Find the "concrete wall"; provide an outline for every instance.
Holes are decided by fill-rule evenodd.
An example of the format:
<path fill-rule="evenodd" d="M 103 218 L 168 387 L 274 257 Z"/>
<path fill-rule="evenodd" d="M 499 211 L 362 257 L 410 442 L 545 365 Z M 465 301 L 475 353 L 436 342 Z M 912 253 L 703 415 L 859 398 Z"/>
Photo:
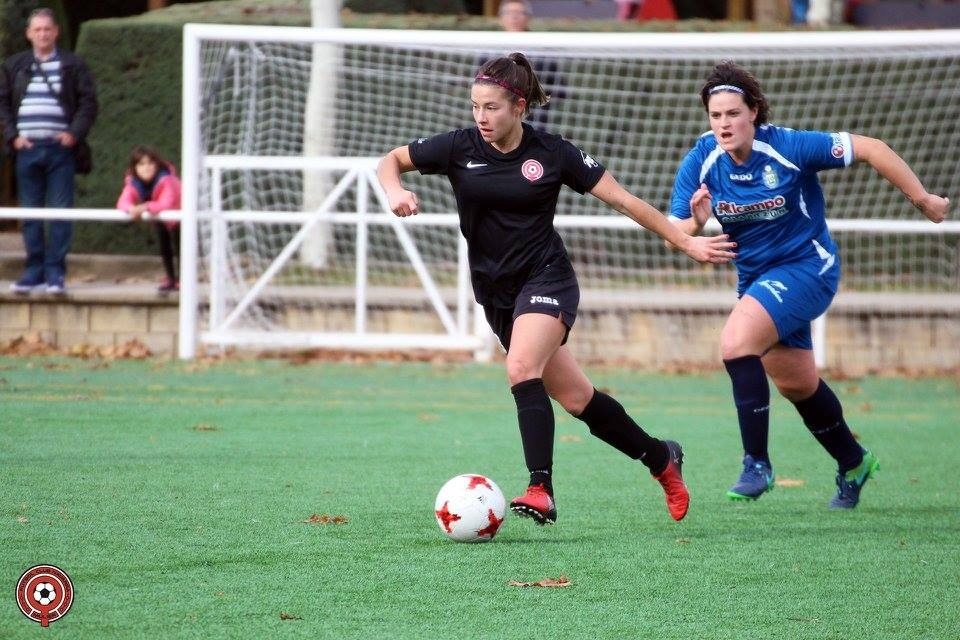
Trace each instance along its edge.
<path fill-rule="evenodd" d="M 0 344 L 28 334 L 37 334 L 46 344 L 63 349 L 77 346 L 120 347 L 132 340 L 137 340 L 155 354 L 172 356 L 176 354 L 177 339 L 179 327 L 179 311 L 176 296 L 163 298 L 152 292 L 152 287 L 120 285 L 102 289 L 97 287 L 70 287 L 66 296 L 60 297 L 34 294 L 25 296 L 4 292 L 0 295 Z"/>
<path fill-rule="evenodd" d="M 593 295 L 585 291 L 580 312 L 568 345 L 583 362 L 601 362 L 654 370 L 719 369 L 718 336 L 734 299 L 729 292 L 695 294 L 648 291 L 625 296 Z M 881 294 L 840 294 L 829 312 L 826 327 L 827 367 L 855 375 L 877 371 L 954 371 L 960 369 L 960 295 L 885 296 Z M 37 333 L 45 342 L 62 349 L 78 346 L 119 347 L 136 338 L 156 355 L 174 357 L 177 351 L 178 323 L 178 298 L 158 296 L 151 284 L 81 284 L 70 286 L 67 296 L 60 298 L 43 294 L 24 296 L 0 291 L 0 343 L 31 333 Z M 434 312 L 414 293 L 390 297 L 370 307 L 369 326 L 372 331 L 411 332 L 441 329 Z M 319 291 L 313 294 L 330 306 L 288 315 L 286 322 L 290 330 L 351 330 L 352 299 Z"/>

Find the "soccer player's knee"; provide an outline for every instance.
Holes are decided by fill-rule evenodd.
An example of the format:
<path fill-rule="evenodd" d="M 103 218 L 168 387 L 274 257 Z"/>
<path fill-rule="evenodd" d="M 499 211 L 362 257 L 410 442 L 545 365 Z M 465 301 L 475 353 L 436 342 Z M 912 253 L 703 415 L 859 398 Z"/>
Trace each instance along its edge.
<path fill-rule="evenodd" d="M 735 359 L 747 355 L 751 355 L 747 349 L 745 344 L 739 341 L 721 336 L 720 347 L 720 354 L 721 360 L 726 361 Z"/>
<path fill-rule="evenodd" d="M 512 359 L 508 353 L 506 364 L 506 370 L 509 382 L 511 386 L 530 379 L 541 377 L 543 371 L 538 371 L 536 367 L 531 363 L 525 359 L 516 357 Z"/>
<path fill-rule="evenodd" d="M 593 394 L 593 387 L 585 389 L 577 388 L 565 389 L 552 395 L 553 399 L 557 401 L 563 408 L 566 412 L 575 417 L 580 416 L 589 402 Z"/>
<path fill-rule="evenodd" d="M 785 398 L 794 402 L 800 401 L 810 397 L 817 389 L 819 378 L 811 379 L 804 377 L 782 377 L 773 379 L 779 393 Z"/>

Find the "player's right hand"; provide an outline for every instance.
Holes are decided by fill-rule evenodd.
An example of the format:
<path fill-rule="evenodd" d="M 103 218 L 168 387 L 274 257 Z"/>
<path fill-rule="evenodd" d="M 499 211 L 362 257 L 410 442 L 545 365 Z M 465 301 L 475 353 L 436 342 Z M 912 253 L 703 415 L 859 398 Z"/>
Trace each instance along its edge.
<path fill-rule="evenodd" d="M 734 260 L 737 256 L 735 251 L 737 244 L 731 241 L 726 233 L 714 236 L 689 236 L 689 242 L 683 250 L 693 259 L 699 263 L 724 264 Z"/>
<path fill-rule="evenodd" d="M 918 209 L 930 220 L 935 223 L 943 222 L 949 209 L 950 202 L 948 198 L 933 194 L 927 193 L 924 197 L 915 203 Z"/>
<path fill-rule="evenodd" d="M 418 198 L 416 194 L 407 190 L 401 190 L 394 194 L 390 194 L 389 199 L 390 208 L 393 213 L 400 217 L 404 217 L 417 214 L 419 209 Z"/>

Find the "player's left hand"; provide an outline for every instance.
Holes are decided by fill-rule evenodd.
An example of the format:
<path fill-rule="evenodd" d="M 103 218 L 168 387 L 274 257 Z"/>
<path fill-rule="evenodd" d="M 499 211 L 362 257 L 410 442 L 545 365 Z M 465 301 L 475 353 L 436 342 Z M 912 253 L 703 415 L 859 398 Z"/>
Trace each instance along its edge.
<path fill-rule="evenodd" d="M 712 215 L 712 208 L 711 203 L 712 197 L 706 184 L 702 183 L 699 188 L 691 197 L 690 202 L 690 210 L 700 229 L 704 226 Z"/>
<path fill-rule="evenodd" d="M 68 131 L 63 131 L 56 136 L 60 144 L 64 147 L 71 148 L 75 146 L 77 142 L 76 138 Z"/>
<path fill-rule="evenodd" d="M 683 250 L 690 257 L 700 263 L 725 264 L 736 258 L 736 243 L 729 240 L 729 236 L 725 233 L 715 236 L 689 236 L 689 240 Z"/>
<path fill-rule="evenodd" d="M 926 193 L 922 198 L 914 202 L 915 206 L 930 220 L 935 223 L 939 223 L 944 221 L 949 210 L 950 202 L 948 198 L 933 194 Z"/>

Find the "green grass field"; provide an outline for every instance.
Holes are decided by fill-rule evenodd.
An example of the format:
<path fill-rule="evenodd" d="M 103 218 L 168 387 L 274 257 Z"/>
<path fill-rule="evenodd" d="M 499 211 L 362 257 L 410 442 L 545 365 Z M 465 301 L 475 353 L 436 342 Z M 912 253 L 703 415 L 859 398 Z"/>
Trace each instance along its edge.
<path fill-rule="evenodd" d="M 295 365 L 278 359 L 211 364 L 0 358 L 0 603 L 0 638 L 413 638 L 900 639 L 960 638 L 960 509 L 957 432 L 960 402 L 957 379 L 870 378 L 835 383 L 852 427 L 881 458 L 882 468 L 853 513 L 828 510 L 835 470 L 786 401 L 774 402 L 771 447 L 780 487 L 753 504 L 729 503 L 723 493 L 739 472 L 739 440 L 725 375 L 651 375 L 611 369 L 590 370 L 594 383 L 611 391 L 652 434 L 677 438 L 684 446 L 692 510 L 681 524 L 668 518 L 659 487 L 640 466 L 590 437 L 582 423 L 558 412 L 555 470 L 559 518 L 556 526 L 539 528 L 510 514 L 494 542 L 478 545 L 455 544 L 442 536 L 431 513 L 436 492 L 447 478 L 468 471 L 490 475 L 511 499 L 526 484 L 513 405 L 502 369 L 496 365 L 400 363 Z M 71 576 L 76 596 L 70 613 L 44 630 L 19 612 L 14 593 L 19 575 L 35 564 L 55 564 Z M 572 581 L 566 588 L 510 587 L 509 582 L 562 577 Z"/>

